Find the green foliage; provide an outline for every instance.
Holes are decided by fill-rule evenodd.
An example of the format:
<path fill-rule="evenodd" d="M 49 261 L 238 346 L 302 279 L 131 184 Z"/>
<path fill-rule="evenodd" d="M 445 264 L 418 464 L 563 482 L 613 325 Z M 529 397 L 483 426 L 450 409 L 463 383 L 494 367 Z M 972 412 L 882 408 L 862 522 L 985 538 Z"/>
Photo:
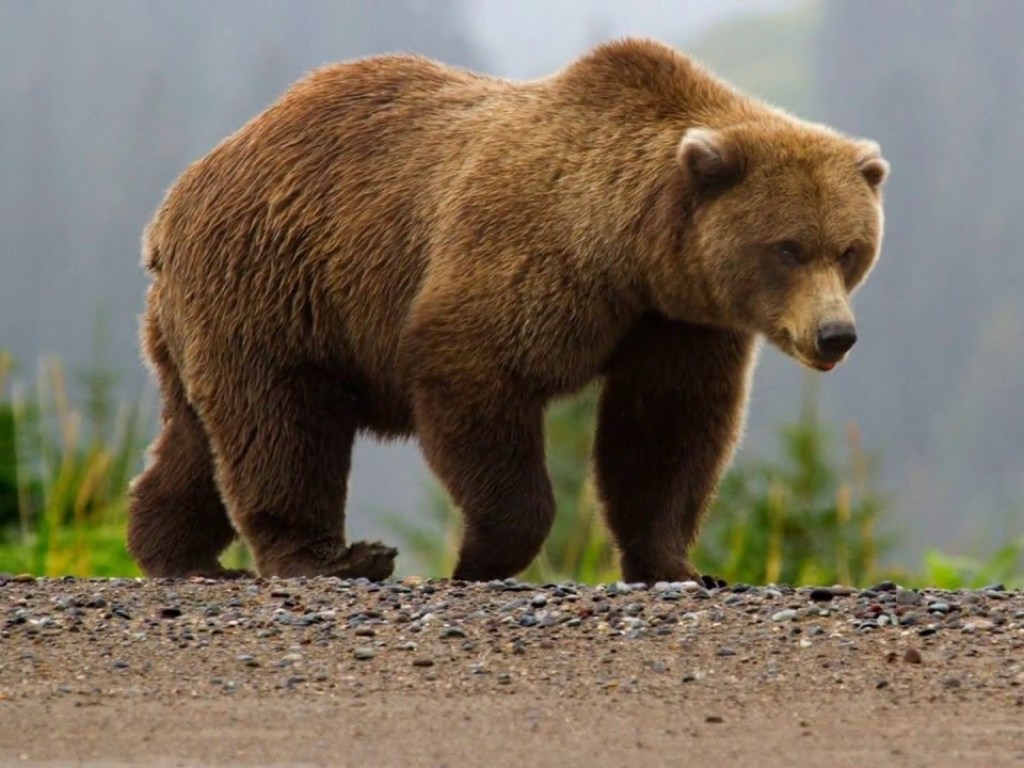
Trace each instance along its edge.
<path fill-rule="evenodd" d="M 1024 535 L 998 549 L 987 561 L 963 556 L 950 556 L 933 549 L 926 552 L 924 558 L 924 571 L 919 580 L 921 584 L 943 589 L 978 588 L 992 584 L 1001 583 L 1008 587 L 1024 587 Z"/>
<path fill-rule="evenodd" d="M 126 549 L 125 536 L 129 481 L 140 470 L 150 427 L 146 403 L 117 403 L 113 395 L 116 379 L 102 360 L 77 375 L 81 406 L 75 407 L 66 371 L 59 361 L 42 361 L 34 385 L 27 389 L 12 375 L 13 362 L 9 354 L 0 351 L 0 571 L 32 573 L 36 575 L 137 576 L 141 573 Z M 246 547 L 237 541 L 224 555 L 224 564 L 231 568 L 252 568 L 252 558 Z"/>
<path fill-rule="evenodd" d="M 5 400 L 0 400 L 0 528 L 11 525 L 18 520 L 18 484 L 16 455 L 16 423 L 12 404 Z M 0 391 L 2 391 L 9 374 L 12 362 L 9 354 L 0 351 Z"/>
<path fill-rule="evenodd" d="M 843 468 L 833 456 L 830 438 L 818 417 L 812 378 L 807 378 L 800 419 L 782 429 L 780 457 L 771 462 L 753 462 L 736 466 L 725 478 L 695 554 L 696 565 L 730 580 L 750 583 L 833 584 L 861 585 L 879 579 L 879 560 L 892 544 L 878 532 L 884 502 L 870 482 L 869 461 L 860 448 L 856 428 L 849 429 L 849 465 Z"/>
<path fill-rule="evenodd" d="M 128 483 L 132 474 L 138 470 L 144 444 L 145 408 L 139 404 L 112 408 L 108 377 L 85 375 L 86 408 L 75 408 L 71 403 L 67 375 L 58 361 L 42 362 L 34 387 L 27 391 L 12 378 L 10 357 L 4 356 L 0 368 L 0 509 L 0 569 L 51 575 L 132 575 L 138 572 L 124 546 L 124 520 Z"/>
<path fill-rule="evenodd" d="M 617 578 L 618 570 L 616 553 L 603 522 L 590 467 L 598 393 L 597 387 L 591 387 L 579 396 L 558 402 L 551 407 L 546 419 L 546 448 L 547 462 L 558 512 L 551 532 L 540 555 L 523 578 L 544 582 L 571 580 L 590 583 L 607 582 Z"/>

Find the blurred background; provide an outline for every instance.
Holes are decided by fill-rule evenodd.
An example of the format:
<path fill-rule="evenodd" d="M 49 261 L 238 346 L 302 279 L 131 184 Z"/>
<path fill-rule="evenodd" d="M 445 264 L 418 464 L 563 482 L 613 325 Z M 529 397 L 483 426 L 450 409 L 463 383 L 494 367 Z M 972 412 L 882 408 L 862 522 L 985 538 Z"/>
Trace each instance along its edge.
<path fill-rule="evenodd" d="M 632 34 L 658 37 L 701 59 L 733 83 L 807 118 L 879 140 L 894 170 L 887 188 L 887 237 L 881 262 L 855 301 L 861 340 L 848 364 L 826 377 L 806 373 L 772 349 L 765 349 L 755 381 L 748 433 L 697 555 L 707 568 L 733 579 L 866 581 L 884 576 L 955 583 L 1021 578 L 1024 529 L 1024 260 L 1018 250 L 1024 239 L 1024 4 L 1015 0 L 558 0 L 388 0 L 337 2 L 314 0 L 0 0 L 0 482 L 0 571 L 135 573 L 122 545 L 125 483 L 142 465 L 144 447 L 154 434 L 158 403 L 135 340 L 146 280 L 138 255 L 142 227 L 172 181 L 191 162 L 263 108 L 308 69 L 328 62 L 380 52 L 413 51 L 492 74 L 525 79 L 550 73 L 601 40 Z M 440 573 L 450 562 L 458 536 L 457 521 L 413 444 L 381 445 L 365 440 L 357 448 L 349 502 L 350 533 L 396 540 L 404 550 L 403 569 Z M 558 529 L 531 575 L 615 578 L 611 551 L 597 517 L 586 466 L 594 392 L 551 410 L 549 444 L 560 509 Z"/>

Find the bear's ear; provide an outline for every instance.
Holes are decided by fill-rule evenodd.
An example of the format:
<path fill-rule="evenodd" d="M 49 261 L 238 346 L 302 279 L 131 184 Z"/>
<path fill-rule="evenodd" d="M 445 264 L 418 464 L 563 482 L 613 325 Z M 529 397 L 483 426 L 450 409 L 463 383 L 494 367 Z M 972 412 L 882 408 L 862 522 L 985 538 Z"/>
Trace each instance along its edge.
<path fill-rule="evenodd" d="M 864 178 L 873 189 L 880 187 L 889 175 L 890 165 L 882 156 L 880 147 L 878 143 L 870 140 L 863 140 L 858 143 L 857 165 L 860 172 Z"/>
<path fill-rule="evenodd" d="M 744 173 L 745 164 L 743 155 L 735 139 L 718 130 L 696 127 L 687 130 L 679 145 L 677 157 L 680 163 L 689 175 L 696 187 L 702 191 L 709 191 L 726 187 L 738 182 Z"/>

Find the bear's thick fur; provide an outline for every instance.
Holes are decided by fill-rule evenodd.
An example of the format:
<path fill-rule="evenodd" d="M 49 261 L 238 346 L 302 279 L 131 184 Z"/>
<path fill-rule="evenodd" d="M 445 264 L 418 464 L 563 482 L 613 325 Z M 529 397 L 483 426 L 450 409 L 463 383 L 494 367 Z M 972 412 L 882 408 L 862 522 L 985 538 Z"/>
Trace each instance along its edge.
<path fill-rule="evenodd" d="M 827 371 L 855 340 L 848 296 L 872 268 L 883 236 L 880 185 L 888 170 L 876 144 L 803 122 L 730 88 L 681 53 L 652 41 L 626 40 L 602 45 L 550 77 L 522 84 L 473 74 L 410 55 L 373 57 L 316 70 L 181 176 L 146 229 L 143 260 L 152 275 L 143 327 L 144 350 L 159 380 L 164 404 L 162 431 L 152 448 L 153 462 L 132 485 L 129 549 L 149 575 L 224 574 L 217 557 L 237 533 L 251 546 L 260 574 L 385 578 L 392 572 L 395 549 L 365 542 L 346 546 L 343 517 L 352 445 L 357 432 L 418 437 L 430 465 L 465 516 L 465 531 L 455 578 L 474 580 L 508 577 L 529 565 L 548 533 L 555 509 L 543 453 L 542 415 L 546 404 L 599 378 L 603 385 L 595 452 L 596 481 L 627 581 L 676 580 L 698 576 L 686 558 L 702 516 L 741 433 L 757 338 L 762 336 L 807 365 Z"/>

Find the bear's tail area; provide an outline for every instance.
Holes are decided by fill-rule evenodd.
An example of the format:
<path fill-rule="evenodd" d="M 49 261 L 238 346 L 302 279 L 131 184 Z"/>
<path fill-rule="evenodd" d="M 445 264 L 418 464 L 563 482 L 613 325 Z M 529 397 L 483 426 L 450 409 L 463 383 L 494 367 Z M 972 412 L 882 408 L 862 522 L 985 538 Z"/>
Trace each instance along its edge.
<path fill-rule="evenodd" d="M 163 266 L 159 248 L 157 242 L 156 231 L 156 227 L 158 220 L 154 219 L 144 229 L 142 240 L 142 264 L 152 275 L 158 275 L 161 271 Z"/>

